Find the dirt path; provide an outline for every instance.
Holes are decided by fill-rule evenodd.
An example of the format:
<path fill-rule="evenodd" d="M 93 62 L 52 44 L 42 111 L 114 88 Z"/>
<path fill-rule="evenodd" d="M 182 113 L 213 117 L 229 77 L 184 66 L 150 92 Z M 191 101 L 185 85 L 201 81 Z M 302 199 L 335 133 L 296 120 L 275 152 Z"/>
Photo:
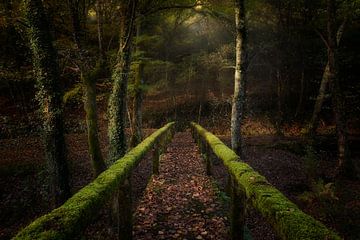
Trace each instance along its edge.
<path fill-rule="evenodd" d="M 191 135 L 188 133 L 177 133 L 168 148 L 166 153 L 162 156 L 160 164 L 160 175 L 155 176 L 151 179 L 145 192 L 136 209 L 134 221 L 134 239 L 228 239 L 228 220 L 225 216 L 224 205 L 218 196 L 218 191 L 210 177 L 206 176 L 204 166 L 197 147 L 193 142 Z"/>

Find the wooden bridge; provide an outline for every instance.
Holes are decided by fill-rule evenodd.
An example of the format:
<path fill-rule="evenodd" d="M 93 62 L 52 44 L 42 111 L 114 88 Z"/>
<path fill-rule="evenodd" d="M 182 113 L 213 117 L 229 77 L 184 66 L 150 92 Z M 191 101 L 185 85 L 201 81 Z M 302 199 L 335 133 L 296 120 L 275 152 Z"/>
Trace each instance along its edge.
<path fill-rule="evenodd" d="M 272 226 L 280 239 L 311 239 L 315 240 L 326 239 L 341 239 L 337 234 L 328 229 L 321 223 L 303 212 L 274 187 L 262 176 L 245 163 L 243 163 L 237 155 L 214 135 L 195 123 L 190 124 L 192 135 L 199 148 L 205 167 L 201 177 L 211 178 L 213 161 L 217 158 L 226 168 L 229 176 L 228 186 L 230 198 L 230 227 L 229 234 L 231 239 L 245 239 L 244 231 L 246 208 L 251 207 L 257 210 Z M 152 166 L 154 175 L 162 174 L 159 167 L 161 154 L 165 151 L 175 133 L 175 123 L 170 123 L 155 132 L 121 158 L 89 184 L 83 188 L 69 199 L 63 205 L 49 213 L 37 219 L 18 233 L 13 239 L 73 239 L 81 235 L 85 228 L 95 220 L 101 208 L 113 199 L 114 195 L 120 196 L 119 203 L 119 239 L 133 239 L 132 210 L 130 198 L 131 186 L 129 179 L 134 169 L 145 155 L 152 151 L 153 157 Z M 191 181 L 191 175 L 196 169 L 186 169 L 186 162 L 177 162 L 176 156 L 194 151 L 191 147 L 185 147 L 183 152 L 177 152 L 172 155 L 172 161 L 161 163 L 167 164 L 182 165 L 176 170 L 184 172 L 189 178 L 183 178 L 184 184 Z M 166 179 L 174 176 L 163 173 L 162 178 Z M 205 184 L 202 188 L 210 188 L 209 184 Z M 209 236 L 216 233 L 205 233 Z M 179 233 L 178 238 L 182 239 Z M 172 188 L 168 187 L 164 190 Z"/>

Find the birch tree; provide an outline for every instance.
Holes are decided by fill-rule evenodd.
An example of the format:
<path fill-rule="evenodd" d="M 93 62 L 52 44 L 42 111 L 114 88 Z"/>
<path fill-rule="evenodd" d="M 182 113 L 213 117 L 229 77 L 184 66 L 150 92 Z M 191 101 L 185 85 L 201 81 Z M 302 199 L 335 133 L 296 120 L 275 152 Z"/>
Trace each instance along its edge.
<path fill-rule="evenodd" d="M 241 133 L 241 127 L 243 122 L 244 116 L 244 111 L 246 96 L 246 84 L 247 76 L 246 72 L 247 60 L 247 29 L 245 15 L 245 0 L 235 0 L 235 11 L 236 33 L 236 57 L 235 74 L 234 93 L 232 102 L 231 125 L 231 141 L 232 149 L 241 157 L 243 157 L 243 153 L 242 149 L 243 143 L 243 139 Z"/>

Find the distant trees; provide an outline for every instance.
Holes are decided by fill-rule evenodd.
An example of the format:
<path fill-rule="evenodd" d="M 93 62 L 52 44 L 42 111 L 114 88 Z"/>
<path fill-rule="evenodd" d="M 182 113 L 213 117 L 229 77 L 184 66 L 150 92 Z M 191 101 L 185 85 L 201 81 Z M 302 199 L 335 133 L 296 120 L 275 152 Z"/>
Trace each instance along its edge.
<path fill-rule="evenodd" d="M 327 0 L 325 8 L 326 12 L 326 34 L 322 34 L 319 30 L 316 30 L 325 45 L 327 52 L 327 62 L 324 69 L 317 97 L 314 106 L 312 116 L 306 130 L 307 136 L 313 141 L 315 137 L 317 128 L 319 124 L 320 114 L 326 99 L 327 94 L 331 95 L 332 105 L 336 127 L 338 143 L 338 162 L 336 170 L 337 177 L 338 176 L 354 177 L 356 175 L 354 165 L 349 155 L 348 136 L 346 112 L 346 102 L 343 83 L 345 79 L 339 73 L 340 60 L 339 57 L 340 43 L 344 34 L 345 29 L 349 21 L 349 18 L 356 7 L 356 1 L 351 3 L 346 1 L 339 2 L 335 2 L 335 0 Z M 342 6 L 341 24 L 337 25 L 337 21 L 339 18 L 340 6 Z"/>
<path fill-rule="evenodd" d="M 66 157 L 66 150 L 64 136 L 63 114 L 62 101 L 62 92 L 60 87 L 59 74 L 59 68 L 57 60 L 57 52 L 53 46 L 49 26 L 41 0 L 24 0 L 24 5 L 25 15 L 28 26 L 27 31 L 33 56 L 33 63 L 37 81 L 37 87 L 38 91 L 37 96 L 41 109 L 41 115 L 43 122 L 43 138 L 45 146 L 45 151 L 50 182 L 50 194 L 53 205 L 58 205 L 64 202 L 70 196 L 69 175 Z"/>
<path fill-rule="evenodd" d="M 133 94 L 132 119 L 132 135 L 130 141 L 130 146 L 135 146 L 140 143 L 143 137 L 142 124 L 142 112 L 143 96 L 144 74 L 144 70 L 145 64 L 142 58 L 142 54 L 140 45 L 140 41 L 142 25 L 142 16 L 138 16 L 136 26 L 136 54 L 137 60 L 135 68 L 134 80 L 133 89 Z"/>

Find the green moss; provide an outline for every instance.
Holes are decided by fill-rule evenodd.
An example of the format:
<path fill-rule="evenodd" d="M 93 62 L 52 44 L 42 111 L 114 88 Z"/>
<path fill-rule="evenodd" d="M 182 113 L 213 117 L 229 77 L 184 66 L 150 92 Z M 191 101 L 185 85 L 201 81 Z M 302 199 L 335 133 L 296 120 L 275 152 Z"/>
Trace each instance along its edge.
<path fill-rule="evenodd" d="M 223 143 L 214 135 L 195 123 L 190 123 L 194 131 L 194 136 L 205 140 L 208 144 L 210 148 L 217 157 L 222 160 L 224 164 L 239 186 L 245 193 L 249 203 L 269 221 L 282 239 L 305 239 L 313 240 L 324 239 L 341 239 L 337 234 L 327 228 L 321 223 L 303 212 L 293 203 L 289 200 L 278 190 L 267 182 L 266 178 L 261 175 L 252 169 L 248 164 L 241 162 L 239 157 L 228 147 Z"/>
<path fill-rule="evenodd" d="M 107 170 L 103 172 L 92 182 L 83 188 L 61 206 L 50 213 L 43 216 L 37 219 L 24 229 L 17 234 L 13 239 L 70 239 L 78 234 L 95 218 L 98 211 L 110 198 L 112 194 L 126 179 L 130 175 L 132 170 L 136 167 L 138 163 L 159 139 L 165 138 L 167 133 L 174 127 L 174 123 L 170 123 L 158 130 L 130 151 L 122 158 L 118 160 Z"/>

